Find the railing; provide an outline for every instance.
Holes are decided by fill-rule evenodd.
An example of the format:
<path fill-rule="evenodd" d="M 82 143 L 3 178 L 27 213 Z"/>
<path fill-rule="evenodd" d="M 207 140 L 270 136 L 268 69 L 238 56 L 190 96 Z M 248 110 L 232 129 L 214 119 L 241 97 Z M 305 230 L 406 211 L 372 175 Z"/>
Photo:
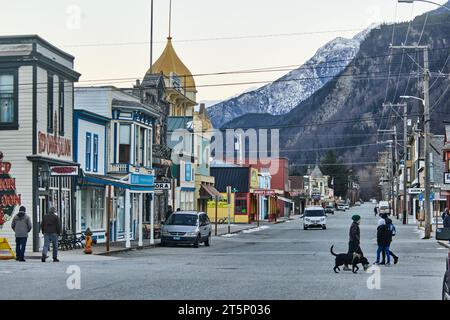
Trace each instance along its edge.
<path fill-rule="evenodd" d="M 150 175 L 154 175 L 155 173 L 154 169 L 147 167 L 136 166 L 131 164 L 125 163 L 111 163 L 109 169 L 109 173 L 124 174 L 134 173 L 138 173 Z"/>

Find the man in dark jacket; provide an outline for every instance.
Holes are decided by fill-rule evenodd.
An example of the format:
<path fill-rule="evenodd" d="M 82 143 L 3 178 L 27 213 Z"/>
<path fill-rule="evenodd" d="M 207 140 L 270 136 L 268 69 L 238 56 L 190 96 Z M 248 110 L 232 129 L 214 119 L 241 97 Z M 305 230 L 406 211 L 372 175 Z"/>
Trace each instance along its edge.
<path fill-rule="evenodd" d="M 390 233 L 389 228 L 384 220 L 380 220 L 378 224 L 377 233 L 377 243 L 378 247 L 377 252 L 377 259 L 375 263 L 376 264 L 380 264 L 380 256 L 382 251 L 384 251 L 387 257 L 387 262 L 386 266 L 390 266 L 390 258 L 389 249 Z"/>
<path fill-rule="evenodd" d="M 446 215 L 443 220 L 443 224 L 444 228 L 450 228 L 450 214 L 446 214 Z M 450 245 L 450 240 L 449 243 Z"/>
<path fill-rule="evenodd" d="M 59 262 L 57 257 L 58 253 L 58 237 L 61 233 L 61 223 L 60 218 L 57 216 L 55 207 L 50 207 L 47 214 L 43 217 L 41 225 L 41 229 L 44 236 L 44 245 L 42 255 L 42 262 L 45 262 L 48 257 L 47 254 L 49 250 L 50 246 L 50 241 L 53 246 L 53 262 Z"/>
<path fill-rule="evenodd" d="M 18 261 L 25 262 L 25 252 L 28 235 L 32 228 L 31 219 L 26 213 L 26 208 L 23 206 L 21 206 L 17 215 L 13 218 L 11 226 L 15 233 L 16 243 L 16 260 Z"/>

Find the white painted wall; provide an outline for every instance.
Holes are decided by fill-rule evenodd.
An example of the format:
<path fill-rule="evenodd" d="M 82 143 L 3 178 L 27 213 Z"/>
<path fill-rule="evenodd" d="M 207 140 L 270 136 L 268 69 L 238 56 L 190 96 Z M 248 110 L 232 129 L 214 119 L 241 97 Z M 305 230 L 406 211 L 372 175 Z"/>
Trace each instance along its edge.
<path fill-rule="evenodd" d="M 82 169 L 87 173 L 102 175 L 106 175 L 105 160 L 105 144 L 106 140 L 105 133 L 105 126 L 97 124 L 81 119 L 79 119 L 78 136 L 78 147 L 77 162 L 80 163 Z M 93 140 L 94 134 L 98 135 L 99 142 L 98 151 L 98 172 L 93 172 L 93 153 L 94 147 Z M 86 151 L 86 135 L 88 132 L 91 133 L 91 163 L 89 172 L 86 169 L 86 159 L 85 155 Z"/>

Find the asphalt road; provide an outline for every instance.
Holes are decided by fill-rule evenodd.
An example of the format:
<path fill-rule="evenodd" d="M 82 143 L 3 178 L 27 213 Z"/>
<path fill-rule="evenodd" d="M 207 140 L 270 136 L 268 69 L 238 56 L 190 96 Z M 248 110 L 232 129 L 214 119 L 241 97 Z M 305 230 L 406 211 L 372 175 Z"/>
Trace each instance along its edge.
<path fill-rule="evenodd" d="M 379 270 L 379 289 L 368 289 L 367 280 L 372 276 L 361 269 L 358 274 L 343 272 L 335 274 L 332 269 L 335 260 L 329 253 L 330 245 L 335 244 L 335 252 L 347 251 L 348 233 L 352 215 L 357 213 L 361 215 L 362 248 L 371 263 L 375 261 L 376 245 L 376 219 L 373 215 L 373 204 L 365 204 L 345 212 L 339 212 L 328 217 L 327 230 L 303 230 L 300 220 L 287 221 L 255 232 L 237 234 L 230 237 L 213 238 L 211 247 L 175 247 L 140 250 L 120 254 L 114 257 L 73 257 L 58 264 L 50 262 L 44 264 L 37 260 L 29 260 L 25 263 L 10 261 L 0 262 L 0 273 L 3 299 L 210 299 L 386 299 L 440 299 L 442 280 L 445 268 L 446 251 L 433 240 L 421 240 L 414 226 L 402 226 L 394 219 L 398 231 L 391 249 L 400 256 L 399 264 L 388 267 L 381 266 Z M 68 290 L 66 269 L 71 266 L 79 267 L 81 290 Z"/>

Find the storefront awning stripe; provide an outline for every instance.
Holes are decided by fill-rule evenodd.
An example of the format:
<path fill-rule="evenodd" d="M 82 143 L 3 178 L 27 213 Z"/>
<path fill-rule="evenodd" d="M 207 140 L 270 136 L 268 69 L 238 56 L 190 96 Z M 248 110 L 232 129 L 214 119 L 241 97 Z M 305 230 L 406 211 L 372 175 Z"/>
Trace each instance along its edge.
<path fill-rule="evenodd" d="M 85 176 L 80 180 L 85 181 L 91 183 L 103 185 L 108 186 L 112 186 L 125 189 L 129 189 L 135 191 L 152 191 L 154 190 L 153 186 L 146 186 L 132 185 L 122 182 L 113 180 L 103 177 L 99 177 Z"/>
<path fill-rule="evenodd" d="M 218 190 L 213 186 L 207 185 L 202 184 L 201 187 L 202 191 L 203 190 L 211 196 L 211 198 L 215 199 L 216 197 L 221 198 L 222 198 L 222 196 Z"/>
<path fill-rule="evenodd" d="M 294 201 L 290 199 L 278 196 L 277 198 L 282 201 L 284 202 L 288 202 L 289 203 L 294 204 Z"/>

